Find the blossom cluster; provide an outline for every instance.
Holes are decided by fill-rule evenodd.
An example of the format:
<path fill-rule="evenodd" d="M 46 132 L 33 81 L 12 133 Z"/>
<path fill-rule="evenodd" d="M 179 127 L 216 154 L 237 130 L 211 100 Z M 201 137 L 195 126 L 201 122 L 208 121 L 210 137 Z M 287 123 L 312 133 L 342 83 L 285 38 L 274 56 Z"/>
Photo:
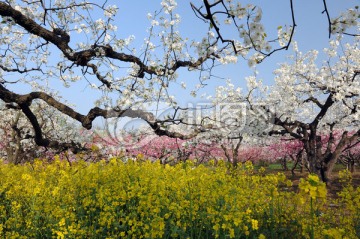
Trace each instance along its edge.
<path fill-rule="evenodd" d="M 335 34 L 338 33 L 343 33 L 347 31 L 347 29 L 354 27 L 359 27 L 359 21 L 360 15 L 359 10 L 359 6 L 355 6 L 355 8 L 351 8 L 346 11 L 341 13 L 340 15 L 335 18 L 331 19 L 331 33 Z"/>

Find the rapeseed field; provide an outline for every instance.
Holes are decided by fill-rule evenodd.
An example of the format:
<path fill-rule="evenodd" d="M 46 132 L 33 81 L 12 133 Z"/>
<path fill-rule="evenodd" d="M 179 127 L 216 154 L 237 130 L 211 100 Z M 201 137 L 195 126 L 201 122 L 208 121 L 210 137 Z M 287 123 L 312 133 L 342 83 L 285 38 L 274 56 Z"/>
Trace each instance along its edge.
<path fill-rule="evenodd" d="M 284 174 L 266 174 L 264 168 L 255 171 L 252 164 L 248 162 L 235 168 L 222 162 L 217 163 L 211 162 L 197 166 L 192 162 L 180 163 L 173 166 L 147 161 L 137 162 L 129 161 L 125 163 L 115 158 L 107 162 L 88 163 L 81 161 L 71 163 L 56 159 L 50 164 L 37 159 L 33 164 L 18 165 L 0 163 L 0 238 L 260 238 L 358 238 L 360 234 L 360 189 L 352 187 L 350 174 L 342 171 L 343 188 L 337 197 L 328 198 L 325 184 L 314 174 L 300 181 L 298 189 L 294 191 L 291 181 L 287 180 Z"/>

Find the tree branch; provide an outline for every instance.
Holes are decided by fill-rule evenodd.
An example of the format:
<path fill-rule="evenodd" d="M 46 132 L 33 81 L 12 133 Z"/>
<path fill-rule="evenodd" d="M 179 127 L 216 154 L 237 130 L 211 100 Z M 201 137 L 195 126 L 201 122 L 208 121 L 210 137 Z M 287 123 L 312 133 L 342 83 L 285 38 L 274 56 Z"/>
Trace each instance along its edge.
<path fill-rule="evenodd" d="M 317 128 L 318 124 L 325 115 L 330 107 L 334 104 L 333 96 L 330 92 L 330 94 L 327 98 L 327 99 L 321 108 L 320 112 L 316 115 L 315 119 L 311 122 L 309 126 Z"/>
<path fill-rule="evenodd" d="M 211 125 L 207 126 L 203 126 L 194 130 L 194 132 L 190 134 L 182 134 L 177 132 L 173 132 L 163 129 L 155 117 L 152 113 L 141 111 L 143 110 L 121 109 L 118 107 L 114 109 L 105 110 L 98 107 L 91 108 L 87 115 L 80 114 L 68 106 L 58 101 L 51 96 L 43 92 L 33 92 L 23 95 L 17 94 L 8 90 L 0 83 L 0 99 L 9 104 L 15 103 L 20 107 L 31 123 L 35 131 L 35 140 L 38 145 L 48 147 L 53 147 L 59 149 L 60 147 L 66 149 L 75 149 L 75 145 L 61 144 L 55 141 L 51 141 L 42 138 L 42 131 L 36 117 L 29 108 L 33 100 L 40 99 L 64 114 L 81 123 L 84 128 L 88 129 L 92 129 L 92 122 L 98 117 L 108 118 L 123 117 L 139 118 L 147 122 L 157 135 L 161 136 L 165 135 L 172 138 L 189 139 L 194 137 L 200 133 L 203 132 L 212 127 Z"/>
<path fill-rule="evenodd" d="M 331 37 L 331 27 L 332 25 L 328 9 L 327 10 L 327 5 L 326 0 L 323 0 L 324 10 L 322 13 L 326 13 L 327 18 L 328 22 L 328 26 L 329 38 Z"/>
<path fill-rule="evenodd" d="M 197 68 L 207 60 L 210 56 L 202 57 L 193 62 L 191 61 L 177 61 L 169 66 L 155 68 L 152 66 L 145 65 L 141 59 L 135 56 L 119 52 L 114 51 L 110 45 L 94 45 L 89 49 L 76 52 L 67 44 L 70 42 L 70 36 L 63 30 L 56 28 L 50 31 L 36 23 L 35 21 L 27 17 L 20 12 L 14 9 L 6 3 L 0 2 L 0 15 L 4 17 L 11 17 L 18 25 L 22 27 L 30 33 L 42 38 L 47 41 L 52 43 L 64 54 L 67 59 L 80 66 L 87 66 L 92 68 L 95 74 L 100 81 L 110 88 L 112 84 L 99 74 L 97 68 L 94 68 L 94 65 L 88 63 L 93 59 L 97 57 L 106 57 L 124 62 L 134 63 L 139 66 L 140 70 L 137 77 L 143 78 L 145 73 L 152 75 L 163 75 L 170 72 L 170 70 L 175 71 L 181 67 L 186 67 Z M 104 55 L 99 54 L 99 52 L 104 52 Z"/>
<path fill-rule="evenodd" d="M 310 101 L 316 104 L 319 108 L 323 108 L 325 106 L 319 102 L 318 99 L 317 99 L 313 97 L 309 97 L 308 99 L 304 100 L 304 103 L 310 102 Z"/>

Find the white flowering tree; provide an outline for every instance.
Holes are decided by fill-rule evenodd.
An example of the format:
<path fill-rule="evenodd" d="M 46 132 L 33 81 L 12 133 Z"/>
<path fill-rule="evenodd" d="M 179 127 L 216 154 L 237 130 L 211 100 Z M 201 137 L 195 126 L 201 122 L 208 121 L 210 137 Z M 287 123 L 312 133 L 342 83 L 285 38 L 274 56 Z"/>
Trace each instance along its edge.
<path fill-rule="evenodd" d="M 309 165 L 309 171 L 320 175 L 325 182 L 329 182 L 331 173 L 335 164 L 349 145 L 356 145 L 360 140 L 360 73 L 359 69 L 360 61 L 359 38 L 354 38 L 352 43 L 341 44 L 338 40 L 331 40 L 328 48 L 323 49 L 327 57 L 318 67 L 317 60 L 318 52 L 314 50 L 304 54 L 298 50 L 295 42 L 294 47 L 295 54 L 290 58 L 291 63 L 283 63 L 275 72 L 275 83 L 271 86 L 265 86 L 253 77 L 248 77 L 249 94 L 233 94 L 241 91 L 230 87 L 225 87 L 221 90 L 228 93 L 222 95 L 231 95 L 231 101 L 242 102 L 246 99 L 250 112 L 259 108 L 269 113 L 271 120 L 267 122 L 272 125 L 265 133 L 269 135 L 284 135 L 302 142 Z M 271 111 L 268 106 L 275 106 Z"/>
<path fill-rule="evenodd" d="M 324 50 L 328 57 L 319 68 L 316 63 L 318 51 L 313 51 L 303 54 L 295 48 L 296 53 L 291 64 L 283 64 L 275 72 L 275 84 L 268 98 L 269 102 L 278 105 L 274 124 L 283 128 L 279 131 L 272 131 L 277 134 L 287 134 L 303 142 L 310 166 L 310 171 L 319 173 L 324 181 L 328 181 L 332 169 L 348 143 L 360 140 L 359 108 L 360 98 L 360 73 L 359 69 L 360 63 L 359 39 L 355 38 L 353 44 L 348 43 L 343 45 L 336 40 L 330 42 L 330 47 Z M 334 132 L 341 130 L 342 134 L 339 140 L 335 140 Z M 321 139 L 326 136 L 326 141 Z"/>
<path fill-rule="evenodd" d="M 179 69 L 210 71 L 218 62 L 222 64 L 236 62 L 239 56 L 248 59 L 250 65 L 260 62 L 268 56 L 281 49 L 288 49 L 296 26 L 294 11 L 291 0 L 292 26 L 279 28 L 275 38 L 268 38 L 262 23 L 262 9 L 251 4 L 243 5 L 233 0 L 221 1 L 206 0 L 192 3 L 189 8 L 197 17 L 206 22 L 205 28 L 209 29 L 208 33 L 192 41 L 181 35 L 178 27 L 182 18 L 176 12 L 177 4 L 175 0 L 161 0 L 160 10 L 148 15 L 149 20 L 148 35 L 141 47 L 135 49 L 131 46 L 134 36 L 121 37 L 116 24 L 118 7 L 110 1 L 88 1 L 74 0 L 54 1 L 36 0 L 32 1 L 22 0 L 0 1 L 0 98 L 9 106 L 18 107 L 26 117 L 33 129 L 34 141 L 41 146 L 52 148 L 77 151 L 78 147 L 70 142 L 62 142 L 46 137 L 37 116 L 30 107 L 35 100 L 40 100 L 57 111 L 79 122 L 86 129 L 91 129 L 95 118 L 127 117 L 144 119 L 157 135 L 165 135 L 184 139 L 193 137 L 203 130 L 204 126 L 194 128 L 190 134 L 168 131 L 167 123 L 182 123 L 182 119 L 175 116 L 169 119 L 157 119 L 155 115 L 142 106 L 149 101 L 165 101 L 178 110 L 176 99 L 168 92 L 177 82 Z M 103 96 L 99 98 L 98 104 L 90 109 L 87 114 L 80 113 L 73 107 L 53 97 L 39 86 L 46 84 L 51 86 L 60 81 L 67 87 L 72 87 L 82 80 L 95 90 L 102 92 Z M 324 0 L 324 8 L 329 21 L 329 33 L 346 33 L 348 26 L 356 24 L 356 10 L 331 20 Z M 35 90 L 22 95 L 11 87 L 18 84 L 30 84 Z M 226 37 L 221 29 L 227 24 L 234 26 L 239 35 Z"/>
<path fill-rule="evenodd" d="M 34 141 L 35 136 L 32 128 L 23 112 L 16 105 L 5 105 L 4 102 L 0 101 L 0 111 L 1 115 L 0 130 L 0 136 L 1 140 L 0 145 L 0 158 L 15 164 L 32 161 L 36 158 L 51 158 L 55 154 L 60 153 L 64 150 L 60 147 L 58 147 L 54 150 L 50 148 L 46 149 L 37 145 Z M 92 135 L 83 130 L 78 126 L 76 126 L 74 120 L 62 114 L 53 108 L 49 108 L 47 104 L 39 100 L 35 100 L 30 108 L 36 117 L 42 129 L 42 133 L 44 137 L 63 142 L 68 142 L 69 145 L 73 143 L 73 148 L 90 151 L 90 147 L 85 143 L 90 142 Z"/>

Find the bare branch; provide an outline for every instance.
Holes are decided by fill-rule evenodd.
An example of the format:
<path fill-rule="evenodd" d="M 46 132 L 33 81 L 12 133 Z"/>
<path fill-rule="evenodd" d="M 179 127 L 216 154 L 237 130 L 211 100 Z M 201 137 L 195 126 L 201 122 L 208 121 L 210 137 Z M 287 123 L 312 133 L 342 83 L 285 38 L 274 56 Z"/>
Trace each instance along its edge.
<path fill-rule="evenodd" d="M 327 8 L 327 5 L 326 0 L 323 0 L 324 10 L 322 13 L 326 13 L 327 18 L 328 22 L 328 26 L 329 38 L 331 37 L 331 27 L 332 25 L 329 12 Z"/>
<path fill-rule="evenodd" d="M 333 100 L 333 96 L 331 93 L 327 98 L 325 102 L 321 108 L 320 112 L 318 113 L 314 119 L 310 124 L 310 127 L 314 127 L 316 128 L 321 120 L 326 114 L 329 108 L 333 105 L 335 101 Z"/>
<path fill-rule="evenodd" d="M 304 100 L 304 103 L 310 102 L 310 101 L 314 103 L 320 108 L 322 108 L 324 105 L 319 102 L 318 99 L 317 99 L 313 97 L 309 97 L 308 99 Z"/>
<path fill-rule="evenodd" d="M 196 7 L 193 3 L 190 3 L 192 9 L 197 17 L 201 19 L 205 22 L 210 22 L 210 26 L 215 29 L 217 35 L 217 39 L 220 39 L 222 43 L 227 43 L 231 45 L 233 49 L 235 56 L 242 50 L 237 48 L 234 40 L 226 39 L 223 35 L 220 30 L 219 24 L 216 22 L 215 17 L 216 14 L 222 14 L 229 18 L 233 19 L 233 21 L 237 29 L 240 28 L 236 22 L 236 16 L 233 15 L 227 7 L 223 0 L 217 1 L 211 4 L 208 0 L 204 0 L 204 5 L 200 7 Z M 250 38 L 251 44 L 254 50 L 262 54 L 264 57 L 259 63 L 267 57 L 278 51 L 283 50 L 288 50 L 289 47 L 292 41 L 296 26 L 294 6 L 292 0 L 290 0 L 290 7 L 292 18 L 292 29 L 288 40 L 285 46 L 277 48 L 268 53 L 264 52 L 258 48 L 249 33 L 248 36 Z M 217 10 L 213 11 L 212 8 L 216 6 L 221 3 L 224 10 L 222 11 Z M 201 11 L 204 6 L 205 12 Z M 249 24 L 247 29 L 250 29 Z M 250 15 L 247 19 L 249 20 Z M 271 42 L 273 41 L 268 41 Z"/>

